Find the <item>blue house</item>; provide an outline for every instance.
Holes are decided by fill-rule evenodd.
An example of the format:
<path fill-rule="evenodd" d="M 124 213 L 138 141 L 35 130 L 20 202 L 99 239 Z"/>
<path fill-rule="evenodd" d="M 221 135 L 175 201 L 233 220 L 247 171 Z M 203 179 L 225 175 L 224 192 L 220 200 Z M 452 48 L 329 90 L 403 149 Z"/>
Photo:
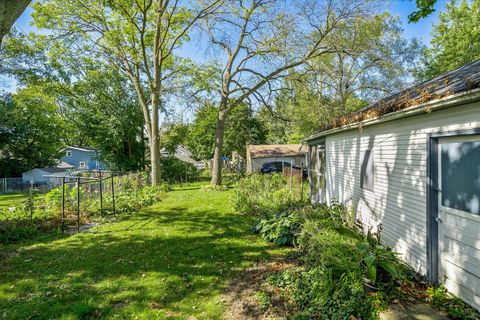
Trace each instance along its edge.
<path fill-rule="evenodd" d="M 63 154 L 60 159 L 60 161 L 72 166 L 76 169 L 81 170 L 91 170 L 106 169 L 106 166 L 98 160 L 98 150 L 93 148 L 85 147 L 80 147 L 68 146 L 61 150 Z"/>

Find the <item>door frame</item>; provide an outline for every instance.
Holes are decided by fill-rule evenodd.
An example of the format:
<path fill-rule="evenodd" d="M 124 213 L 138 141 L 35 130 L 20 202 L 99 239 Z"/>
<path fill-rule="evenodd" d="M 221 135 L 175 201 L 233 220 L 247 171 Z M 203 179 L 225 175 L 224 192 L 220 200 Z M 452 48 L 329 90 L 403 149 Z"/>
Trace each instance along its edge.
<path fill-rule="evenodd" d="M 439 191 L 440 187 L 438 179 L 439 167 L 438 169 L 439 146 L 439 139 L 447 137 L 460 136 L 480 135 L 480 127 L 471 129 L 448 131 L 440 131 L 427 134 L 427 177 L 426 181 L 427 187 L 427 256 L 427 277 L 430 282 L 434 283 L 438 283 L 439 267 L 438 242 L 439 241 L 438 226 L 437 220 L 439 211 Z"/>
<path fill-rule="evenodd" d="M 312 167 L 312 163 L 315 163 L 316 166 L 319 162 L 319 145 L 323 144 L 324 146 L 325 160 L 326 162 L 326 139 L 325 137 L 321 137 L 321 138 L 311 141 L 308 142 L 307 161 L 308 175 L 308 179 L 310 188 L 310 193 L 309 197 L 311 202 L 313 199 L 314 191 L 314 187 L 318 187 L 313 185 L 313 179 L 312 175 L 314 174 L 318 175 L 315 168 Z M 312 149 L 315 148 L 315 152 L 314 156 L 315 158 L 315 162 L 313 162 L 311 158 L 312 154 Z M 315 190 L 315 194 L 317 194 L 319 190 Z M 325 189 L 325 193 L 326 195 L 326 191 Z"/>

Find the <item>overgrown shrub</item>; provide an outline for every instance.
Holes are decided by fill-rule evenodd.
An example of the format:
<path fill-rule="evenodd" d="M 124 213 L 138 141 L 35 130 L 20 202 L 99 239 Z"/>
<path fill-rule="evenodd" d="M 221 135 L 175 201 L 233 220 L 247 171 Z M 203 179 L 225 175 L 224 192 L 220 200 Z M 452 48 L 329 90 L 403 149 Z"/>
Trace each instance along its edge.
<path fill-rule="evenodd" d="M 273 243 L 276 245 L 295 245 L 295 241 L 300 231 L 301 223 L 300 217 L 293 212 L 284 211 L 262 219 L 257 220 L 253 227 L 253 231 L 260 234 L 264 239 Z"/>
<path fill-rule="evenodd" d="M 148 186 L 133 192 L 122 192 L 115 195 L 115 212 L 121 214 L 126 214 L 135 212 L 140 210 L 141 208 L 149 206 L 161 200 L 166 192 L 170 191 L 170 187 L 165 184 L 157 186 Z M 113 201 L 109 196 L 106 200 L 109 201 Z"/>
<path fill-rule="evenodd" d="M 285 176 L 281 174 L 275 173 L 271 175 L 255 173 L 248 176 L 240 180 L 233 199 L 233 205 L 236 210 L 244 213 L 261 215 L 273 211 L 279 211 L 299 201 L 297 200 L 287 187 L 287 180 Z"/>
<path fill-rule="evenodd" d="M 184 162 L 174 157 L 164 157 L 160 159 L 161 164 L 162 174 L 162 179 L 167 182 L 172 183 L 177 182 L 190 181 L 198 179 L 200 175 L 200 171 L 192 164 Z"/>
<path fill-rule="evenodd" d="M 42 233 L 58 230 L 61 224 L 61 215 L 62 197 L 63 189 L 61 187 L 52 190 L 42 198 L 36 199 L 32 198 L 25 201 L 16 207 L 9 210 L 0 211 L 0 243 L 11 243 L 30 238 Z M 136 212 L 142 208 L 153 204 L 159 201 L 170 189 L 169 185 L 163 184 L 155 187 L 149 186 L 126 192 L 116 192 L 115 197 L 116 213 L 121 214 Z M 100 212 L 100 201 L 99 196 L 82 198 L 80 208 L 83 215 L 82 219 L 88 219 L 92 216 L 96 216 L 110 212 L 110 210 L 104 208 L 104 212 Z M 75 212 L 76 208 L 76 201 L 71 201 L 76 198 L 77 188 L 65 185 L 65 192 L 66 196 L 65 207 L 66 211 Z M 112 199 L 111 194 L 105 194 L 103 199 L 104 205 L 112 203 Z"/>
<path fill-rule="evenodd" d="M 341 205 L 335 203 L 331 206 L 321 205 L 307 205 L 292 207 L 280 213 L 269 216 L 259 221 L 255 227 L 265 239 L 281 244 L 290 244 L 295 243 L 300 250 L 301 256 L 302 268 L 287 271 L 273 275 L 267 280 L 286 290 L 299 311 L 292 319 L 348 319 L 353 316 L 359 319 L 374 319 L 380 305 L 386 305 L 386 299 L 383 292 L 369 293 L 365 285 L 365 272 L 361 262 L 372 252 L 360 251 L 357 247 L 366 240 L 362 235 L 349 227 L 350 223 L 349 212 Z"/>

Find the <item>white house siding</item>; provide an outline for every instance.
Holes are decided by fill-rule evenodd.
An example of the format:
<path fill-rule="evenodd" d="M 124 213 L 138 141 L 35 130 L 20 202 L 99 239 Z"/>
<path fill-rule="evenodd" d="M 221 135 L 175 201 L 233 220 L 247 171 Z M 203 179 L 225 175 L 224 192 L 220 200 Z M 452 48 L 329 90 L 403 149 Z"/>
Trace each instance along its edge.
<path fill-rule="evenodd" d="M 326 155 L 327 159 L 326 172 L 327 185 L 326 196 L 328 202 L 335 200 L 346 204 L 356 210 L 357 216 L 375 230 L 378 223 L 382 223 L 382 241 L 395 251 L 400 253 L 404 260 L 424 275 L 427 271 L 426 250 L 427 191 L 426 187 L 427 165 L 427 134 L 431 132 L 480 128 L 480 101 L 469 104 L 432 112 L 329 135 L 326 139 Z M 374 193 L 360 188 L 360 169 L 364 152 L 371 148 L 374 159 Z"/>

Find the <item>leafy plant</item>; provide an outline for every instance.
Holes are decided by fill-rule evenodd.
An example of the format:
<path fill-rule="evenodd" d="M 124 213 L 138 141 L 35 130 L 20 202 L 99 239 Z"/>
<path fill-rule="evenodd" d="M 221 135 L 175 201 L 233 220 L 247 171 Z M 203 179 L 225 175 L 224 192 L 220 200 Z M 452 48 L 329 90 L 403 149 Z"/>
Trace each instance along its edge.
<path fill-rule="evenodd" d="M 300 231 L 301 223 L 300 219 L 297 215 L 287 212 L 282 212 L 271 217 L 258 220 L 253 227 L 253 231 L 260 234 L 265 240 L 272 242 L 276 245 L 280 246 L 285 245 L 294 245 L 297 237 Z"/>
<path fill-rule="evenodd" d="M 398 261 L 395 253 L 388 249 L 384 246 L 380 245 L 379 236 L 372 235 L 369 231 L 366 237 L 366 241 L 362 242 L 357 245 L 357 249 L 360 255 L 361 262 L 364 267 L 365 272 L 372 285 L 385 284 L 390 281 L 399 277 Z"/>
<path fill-rule="evenodd" d="M 287 187 L 287 180 L 284 175 L 276 173 L 271 175 L 255 173 L 248 176 L 240 180 L 233 199 L 233 205 L 236 210 L 245 213 L 260 215 L 275 211 L 279 211 L 298 202 L 294 197 Z"/>

